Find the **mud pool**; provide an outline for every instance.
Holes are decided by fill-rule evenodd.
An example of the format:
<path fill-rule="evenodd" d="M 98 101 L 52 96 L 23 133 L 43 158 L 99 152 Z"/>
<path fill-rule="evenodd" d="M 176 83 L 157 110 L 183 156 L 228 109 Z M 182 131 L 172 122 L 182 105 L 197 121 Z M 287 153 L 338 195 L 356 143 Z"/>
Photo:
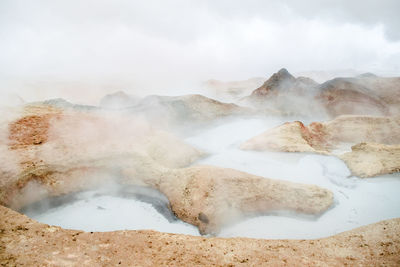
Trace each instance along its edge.
<path fill-rule="evenodd" d="M 300 153 L 288 153 L 243 151 L 238 148 L 240 144 L 250 138 L 270 128 L 283 123 L 286 119 L 277 118 L 265 119 L 255 118 L 249 119 L 230 120 L 214 128 L 197 131 L 195 135 L 185 138 L 186 142 L 208 153 L 208 156 L 193 164 L 203 164 L 236 169 L 253 174 L 270 178 L 317 185 L 331 190 L 334 194 L 335 202 L 333 207 L 318 217 L 306 217 L 293 214 L 276 214 L 247 218 L 237 223 L 226 222 L 227 226 L 218 235 L 222 237 L 247 237 L 277 239 L 305 239 L 325 237 L 361 226 L 391 218 L 400 217 L 400 175 L 396 174 L 366 179 L 352 177 L 346 165 L 337 157 Z M 102 231 L 151 229 L 164 232 L 199 235 L 197 228 L 177 219 L 168 207 L 168 201 L 163 195 L 148 191 L 141 191 L 139 199 L 137 190 L 130 195 L 125 193 L 96 190 L 76 194 L 68 199 L 39 204 L 26 209 L 24 213 L 40 222 L 60 226 L 64 228 L 91 231 Z"/>

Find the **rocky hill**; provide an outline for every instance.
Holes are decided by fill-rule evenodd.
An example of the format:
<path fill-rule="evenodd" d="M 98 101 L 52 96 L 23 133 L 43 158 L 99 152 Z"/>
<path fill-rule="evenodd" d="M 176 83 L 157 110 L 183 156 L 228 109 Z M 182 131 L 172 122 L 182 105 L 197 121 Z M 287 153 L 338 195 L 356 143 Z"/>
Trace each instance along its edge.
<path fill-rule="evenodd" d="M 260 87 L 254 90 L 249 96 L 242 99 L 242 103 L 260 108 L 265 107 L 271 107 L 278 110 L 284 114 L 294 114 L 307 115 L 319 113 L 332 117 L 348 114 L 367 115 L 383 115 L 400 114 L 400 78 L 391 78 L 379 77 L 369 73 L 350 78 L 336 78 L 320 84 L 308 78 L 302 77 L 295 78 L 286 69 L 282 69 L 274 74 Z"/>

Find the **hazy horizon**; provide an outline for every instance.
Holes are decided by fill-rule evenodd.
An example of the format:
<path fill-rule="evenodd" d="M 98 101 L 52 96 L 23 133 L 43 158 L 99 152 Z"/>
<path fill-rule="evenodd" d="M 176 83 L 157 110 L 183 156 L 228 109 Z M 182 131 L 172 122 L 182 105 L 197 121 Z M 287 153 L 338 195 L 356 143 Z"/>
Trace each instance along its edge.
<path fill-rule="evenodd" d="M 400 8 L 400 1 L 327 1 L 323 3 L 315 0 L 301 1 L 239 1 L 184 1 L 180 0 L 166 1 L 154 0 L 145 2 L 120 0 L 114 1 L 48 1 L 5 0 L 0 2 L 0 77 L 3 81 L 0 91 L 20 95 L 24 98 L 35 98 L 31 95 L 46 97 L 67 96 L 84 91 L 90 100 L 119 89 L 142 94 L 178 94 L 195 92 L 200 82 L 210 79 L 229 81 L 243 80 L 253 77 L 268 77 L 284 66 L 293 74 L 315 71 L 331 72 L 349 70 L 354 73 L 371 72 L 386 76 L 400 76 L 400 35 L 397 30 L 400 24 L 397 12 Z"/>

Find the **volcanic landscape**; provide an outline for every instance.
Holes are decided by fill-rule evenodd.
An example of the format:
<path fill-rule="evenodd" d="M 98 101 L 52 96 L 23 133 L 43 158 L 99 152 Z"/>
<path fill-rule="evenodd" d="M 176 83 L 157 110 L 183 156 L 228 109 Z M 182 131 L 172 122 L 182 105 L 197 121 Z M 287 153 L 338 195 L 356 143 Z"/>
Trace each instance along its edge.
<path fill-rule="evenodd" d="M 33 102 L 23 102 L 3 107 L 0 125 L 0 263 L 5 266 L 64 266 L 77 264 L 81 266 L 110 265 L 140 266 L 149 265 L 219 266 L 254 265 L 373 265 L 400 266 L 400 81 L 399 77 L 382 77 L 369 73 L 348 77 L 339 77 L 319 83 L 307 77 L 295 77 L 285 69 L 280 69 L 270 77 L 231 82 L 212 80 L 205 82 L 199 94 L 134 96 L 122 91 L 103 96 L 97 105 L 74 104 L 60 98 Z"/>

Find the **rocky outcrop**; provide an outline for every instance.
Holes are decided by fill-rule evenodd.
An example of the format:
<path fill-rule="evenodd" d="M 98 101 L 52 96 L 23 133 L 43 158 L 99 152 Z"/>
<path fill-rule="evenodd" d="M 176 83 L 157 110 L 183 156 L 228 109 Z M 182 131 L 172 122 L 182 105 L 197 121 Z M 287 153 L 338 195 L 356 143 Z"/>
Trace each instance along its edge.
<path fill-rule="evenodd" d="M 47 196 L 56 196 L 88 189 L 112 181 L 122 184 L 145 186 L 159 190 L 169 198 L 173 212 L 181 219 L 199 227 L 201 233 L 217 233 L 226 222 L 233 222 L 245 216 L 251 216 L 279 211 L 289 211 L 319 215 L 333 204 L 333 196 L 330 191 L 314 186 L 298 184 L 264 178 L 234 170 L 208 166 L 186 167 L 201 156 L 202 153 L 168 133 L 153 129 L 146 122 L 134 117 L 106 116 L 95 113 L 69 110 L 68 112 L 48 106 L 36 106 L 33 112 L 26 111 L 23 117 L 9 124 L 10 132 L 6 161 L 1 163 L 0 168 L 4 177 L 0 185 L 0 204 L 17 209 Z M 4 170 L 12 158 L 17 164 L 12 172 Z"/>
<path fill-rule="evenodd" d="M 281 93 L 287 93 L 292 92 L 290 93 L 304 94 L 308 92 L 306 91 L 315 88 L 318 84 L 310 78 L 302 77 L 296 78 L 290 74 L 287 70 L 283 68 L 276 73 L 275 73 L 260 87 L 252 92 L 251 96 L 255 96 L 270 97 L 275 96 Z"/>
<path fill-rule="evenodd" d="M 186 166 L 203 156 L 202 152 L 184 143 L 172 134 L 155 129 L 142 119 L 134 116 L 106 115 L 102 113 L 61 109 L 46 105 L 26 106 L 20 117 L 9 123 L 8 127 L 1 129 L 2 134 L 8 131 L 8 137 L 0 145 L 2 160 L 0 166 L 0 171 L 3 175 L 0 184 L 2 188 L 0 194 L 2 202 L 7 201 L 20 189 L 32 180 L 47 184 L 58 185 L 68 192 L 68 186 L 72 186 L 67 177 L 85 177 L 98 176 L 98 180 L 107 175 L 111 178 L 117 176 L 122 166 L 134 166 L 136 177 L 150 175 L 159 168 L 178 168 Z M 116 161 L 120 164 L 112 166 Z M 56 193 L 62 189 L 55 189 Z M 65 182 L 59 177 L 64 177 Z M 76 182 L 73 178 L 69 180 Z"/>
<path fill-rule="evenodd" d="M 317 215 L 327 210 L 333 204 L 333 194 L 329 191 L 313 185 L 307 185 L 270 179 L 253 175 L 236 170 L 209 166 L 199 166 L 171 171 L 168 178 L 161 180 L 159 188 L 169 199 L 174 213 L 183 220 L 197 226 L 202 234 L 218 233 L 221 227 L 226 224 L 231 224 L 245 217 L 267 214 L 272 212 L 289 211 L 306 214 Z"/>
<path fill-rule="evenodd" d="M 250 150 L 266 150 L 290 152 L 305 152 L 328 153 L 345 145 L 349 146 L 362 142 L 372 142 L 386 144 L 400 144 L 400 136 L 392 133 L 400 132 L 400 117 L 384 117 L 345 115 L 326 122 L 314 122 L 307 126 L 298 121 L 293 122 L 289 122 L 275 128 L 268 130 L 260 135 L 250 139 L 241 145 L 241 149 Z"/>
<path fill-rule="evenodd" d="M 242 98 L 239 103 L 247 106 L 254 107 L 269 114 L 294 115 L 292 114 L 308 115 L 323 112 L 318 101 L 309 101 L 314 98 L 317 93 L 318 84 L 310 78 L 302 77 L 294 78 L 286 69 L 282 69 L 275 73 L 260 87 L 255 90 L 247 97 Z"/>
<path fill-rule="evenodd" d="M 49 106 L 43 105 L 42 106 L 28 107 L 22 117 L 9 124 L 9 139 L 7 144 L 17 156 L 20 162 L 30 162 L 38 164 L 38 159 L 49 164 L 58 164 L 62 162 L 66 162 L 91 159 L 93 157 L 104 158 L 111 154 L 124 154 L 135 153 L 149 158 L 158 162 L 165 167 L 175 168 L 187 166 L 203 155 L 203 153 L 179 140 L 176 136 L 161 130 L 154 129 L 142 118 L 133 116 L 105 115 L 101 113 L 71 110 L 67 111 Z M 176 153 L 167 153 L 174 149 Z"/>
<path fill-rule="evenodd" d="M 400 117 L 384 117 L 364 116 L 347 115 L 340 116 L 333 120 L 321 123 L 315 122 L 307 126 L 298 121 L 290 122 L 269 130 L 241 144 L 240 148 L 244 150 L 271 151 L 294 152 L 306 152 L 338 155 L 351 148 L 353 152 L 338 156 L 345 161 L 355 176 L 366 177 L 395 172 L 399 171 L 398 149 L 396 145 L 400 144 L 400 123 Z M 351 146 L 362 142 L 373 143 L 379 144 L 361 144 L 351 147 Z M 388 157 L 387 163 L 383 163 L 386 156 Z"/>
<path fill-rule="evenodd" d="M 329 145 L 326 139 L 326 134 L 321 124 L 315 123 L 307 127 L 301 121 L 297 121 L 293 122 L 288 122 L 280 126 L 276 127 L 248 140 L 240 145 L 240 149 L 246 150 L 267 151 L 297 152 L 312 152 L 324 154 L 328 153 Z"/>
<path fill-rule="evenodd" d="M 362 143 L 352 146 L 352 151 L 339 156 L 347 165 L 353 174 L 360 177 L 372 177 L 378 175 L 395 173 L 400 171 L 400 145 L 387 145 L 372 143 Z"/>
<path fill-rule="evenodd" d="M 312 240 L 271 240 L 240 238 L 207 238 L 147 231 L 84 232 L 64 229 L 39 223 L 25 216 L 4 207 L 0 206 L 0 264 L 6 266 L 18 266 L 22 265 L 33 266 L 63 266 L 68 265 L 93 266 L 103 265 L 140 266 L 160 266 L 164 265 L 179 266 L 233 266 L 237 265 L 260 266 L 268 265 L 275 266 L 321 265 L 338 266 L 352 266 L 356 265 L 371 266 L 383 265 L 388 266 L 399 266 L 400 240 L 400 219 L 393 219 L 362 227 L 327 238 Z"/>

